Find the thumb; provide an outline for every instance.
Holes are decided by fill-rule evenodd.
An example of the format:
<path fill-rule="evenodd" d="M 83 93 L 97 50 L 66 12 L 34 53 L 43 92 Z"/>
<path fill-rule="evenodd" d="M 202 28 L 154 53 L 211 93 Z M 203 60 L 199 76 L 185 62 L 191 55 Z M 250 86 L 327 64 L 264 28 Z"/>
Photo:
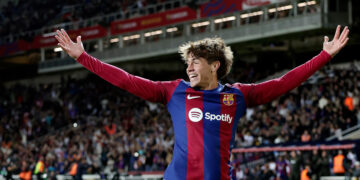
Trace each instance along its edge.
<path fill-rule="evenodd" d="M 77 44 L 81 44 L 82 43 L 81 40 L 81 36 L 77 36 Z"/>
<path fill-rule="evenodd" d="M 328 36 L 325 36 L 324 38 L 324 42 L 327 43 L 329 40 Z"/>

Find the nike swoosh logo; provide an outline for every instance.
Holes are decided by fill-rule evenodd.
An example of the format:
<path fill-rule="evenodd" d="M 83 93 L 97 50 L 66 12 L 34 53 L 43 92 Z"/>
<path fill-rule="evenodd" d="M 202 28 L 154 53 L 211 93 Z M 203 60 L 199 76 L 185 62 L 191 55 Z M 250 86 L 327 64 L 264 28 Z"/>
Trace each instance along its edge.
<path fill-rule="evenodd" d="M 187 99 L 192 100 L 190 99 L 200 98 L 200 96 L 190 96 L 190 93 L 187 97 Z"/>

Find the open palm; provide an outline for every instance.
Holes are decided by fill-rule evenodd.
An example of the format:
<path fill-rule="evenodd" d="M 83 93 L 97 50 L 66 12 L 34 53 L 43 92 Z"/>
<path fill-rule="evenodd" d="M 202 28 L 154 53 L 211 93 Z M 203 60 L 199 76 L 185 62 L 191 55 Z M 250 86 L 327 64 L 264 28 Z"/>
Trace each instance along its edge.
<path fill-rule="evenodd" d="M 323 49 L 333 57 L 346 45 L 349 39 L 348 37 L 349 31 L 348 27 L 346 26 L 343 30 L 340 36 L 340 32 L 341 26 L 339 25 L 338 24 L 333 40 L 329 42 L 329 38 L 326 36 L 325 36 L 323 45 Z"/>
<path fill-rule="evenodd" d="M 55 37 L 58 41 L 58 45 L 70 56 L 75 59 L 76 59 L 84 52 L 84 48 L 81 40 L 81 36 L 78 36 L 77 38 L 77 42 L 75 43 L 72 41 L 64 29 L 61 29 L 61 31 L 59 30 L 56 31 L 56 33 Z"/>

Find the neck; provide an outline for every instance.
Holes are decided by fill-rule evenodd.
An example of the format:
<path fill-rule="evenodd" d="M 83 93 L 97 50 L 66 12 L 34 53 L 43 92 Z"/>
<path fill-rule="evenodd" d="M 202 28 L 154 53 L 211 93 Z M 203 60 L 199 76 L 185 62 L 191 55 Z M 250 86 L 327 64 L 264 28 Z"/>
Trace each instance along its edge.
<path fill-rule="evenodd" d="M 217 88 L 218 87 L 218 83 L 217 78 L 214 78 L 214 79 L 206 84 L 203 84 L 205 85 L 198 87 L 202 90 L 212 90 Z"/>

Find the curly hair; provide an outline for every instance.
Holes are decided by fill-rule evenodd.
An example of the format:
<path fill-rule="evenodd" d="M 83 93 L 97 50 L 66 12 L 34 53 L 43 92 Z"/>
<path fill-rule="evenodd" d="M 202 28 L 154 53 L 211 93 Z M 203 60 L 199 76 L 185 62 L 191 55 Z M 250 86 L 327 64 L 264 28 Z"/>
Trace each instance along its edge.
<path fill-rule="evenodd" d="M 188 42 L 180 46 L 179 47 L 179 52 L 185 62 L 187 59 L 190 53 L 191 53 L 197 58 L 203 58 L 207 60 L 208 64 L 210 64 L 215 61 L 219 61 L 220 62 L 220 66 L 217 72 L 217 78 L 220 79 L 224 78 L 230 72 L 233 61 L 233 53 L 230 47 L 226 45 L 223 39 L 216 37 L 212 38 L 206 38 L 198 41 L 192 42 Z"/>

